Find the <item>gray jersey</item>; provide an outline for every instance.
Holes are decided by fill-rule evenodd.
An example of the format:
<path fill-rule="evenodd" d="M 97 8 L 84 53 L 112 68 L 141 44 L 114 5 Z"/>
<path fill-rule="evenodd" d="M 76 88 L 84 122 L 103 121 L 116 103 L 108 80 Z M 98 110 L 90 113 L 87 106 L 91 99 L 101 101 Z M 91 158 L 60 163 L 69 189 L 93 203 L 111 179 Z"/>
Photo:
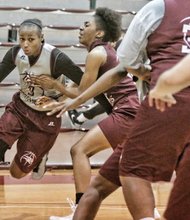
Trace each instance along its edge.
<path fill-rule="evenodd" d="M 22 101 L 33 109 L 40 111 L 44 111 L 43 107 L 42 109 L 43 104 L 44 104 L 51 101 L 55 101 L 53 97 L 56 97 L 58 92 L 54 90 L 45 90 L 38 86 L 35 86 L 31 84 L 28 80 L 29 80 L 31 75 L 38 75 L 45 74 L 51 76 L 51 70 L 50 66 L 51 58 L 51 53 L 52 51 L 55 47 L 48 44 L 44 44 L 41 52 L 39 57 L 34 65 L 30 65 L 29 61 L 28 56 L 25 55 L 23 50 L 21 48 L 19 51 L 16 57 L 15 63 L 17 66 L 19 71 L 20 77 L 21 88 L 20 97 Z"/>
<path fill-rule="evenodd" d="M 155 0 L 150 2 L 141 9 L 134 18 L 131 23 L 120 45 L 117 50 L 117 54 L 119 58 L 120 62 L 120 64 L 124 67 L 130 67 L 134 69 L 138 69 L 141 65 L 146 63 L 149 62 L 148 59 L 146 51 L 147 42 L 147 38 L 160 24 L 164 15 L 165 9 L 164 0 Z M 147 86 L 148 85 L 140 80 L 138 80 L 136 84 L 137 86 L 139 97 L 141 101 L 145 96 L 148 90 Z"/>

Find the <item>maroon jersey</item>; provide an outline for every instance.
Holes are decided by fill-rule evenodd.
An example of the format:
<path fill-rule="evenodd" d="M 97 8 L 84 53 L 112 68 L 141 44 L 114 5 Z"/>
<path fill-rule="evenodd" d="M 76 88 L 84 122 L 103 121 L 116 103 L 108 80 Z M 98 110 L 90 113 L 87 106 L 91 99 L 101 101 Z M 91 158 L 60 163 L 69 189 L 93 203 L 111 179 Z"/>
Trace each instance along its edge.
<path fill-rule="evenodd" d="M 139 102 L 136 87 L 133 81 L 130 77 L 127 76 L 117 84 L 107 91 L 106 90 L 107 96 L 109 101 L 113 107 L 112 113 L 107 117 L 98 123 L 99 126 L 114 150 L 127 136 L 132 122 L 136 114 L 137 110 L 139 106 Z M 107 54 L 107 59 L 104 65 L 101 66 L 99 70 L 98 77 L 104 74 L 108 70 L 113 68 L 118 65 L 118 61 L 115 49 L 108 43 L 99 40 L 94 42 L 91 46 L 90 50 L 98 46 L 103 46 Z"/>
<path fill-rule="evenodd" d="M 149 38 L 148 43 L 147 49 L 148 55 L 151 61 L 152 70 L 151 75 L 151 86 L 153 86 L 157 80 L 157 79 L 161 73 L 170 68 L 174 65 L 180 60 L 188 53 L 190 53 L 190 45 L 188 41 L 190 34 L 189 24 L 190 22 L 190 14 L 188 4 L 189 6 L 190 2 L 185 0 L 179 0 L 181 1 L 175 0 L 169 1 L 165 0 L 165 15 L 160 25 Z M 182 5 L 187 5 L 183 8 Z"/>
<path fill-rule="evenodd" d="M 124 148 L 120 171 L 122 175 L 137 175 L 152 181 L 161 181 L 159 180 L 169 181 L 173 172 L 178 157 L 184 149 L 185 144 L 189 139 L 190 124 L 188 115 L 190 114 L 189 106 L 190 98 L 189 94 L 190 90 L 188 88 L 174 95 L 178 103 L 171 108 L 168 108 L 165 112 L 161 113 L 154 108 L 150 108 L 147 97 L 142 103 L 137 114 L 128 140 Z M 185 0 L 165 0 L 165 13 L 162 21 L 158 28 L 152 33 L 148 39 L 148 45 L 147 47 L 148 55 L 151 61 L 152 70 L 151 73 L 151 87 L 153 87 L 157 80 L 160 74 L 177 63 L 190 51 L 186 38 L 190 36 L 188 29 L 190 28 L 189 22 L 190 22 L 189 12 L 190 6 L 190 2 Z M 134 163 L 134 167 L 139 167 L 139 169 L 132 169 L 132 160 Z M 150 153 L 149 157 L 147 157 L 147 148 Z M 166 158 L 163 160 L 158 160 L 155 158 Z"/>
<path fill-rule="evenodd" d="M 125 109 L 125 114 L 129 113 L 131 115 L 135 116 L 137 110 L 139 106 L 139 103 L 137 95 L 137 91 L 136 86 L 132 79 L 128 76 L 127 76 L 106 92 L 108 98 L 110 102 L 113 107 L 113 110 L 120 109 Z M 99 77 L 104 74 L 108 70 L 113 68 L 117 65 L 119 61 L 118 61 L 115 49 L 109 43 L 98 40 L 94 42 L 91 46 L 90 51 L 97 46 L 103 46 L 107 54 L 107 60 L 105 64 L 101 66 L 99 70 L 98 77 Z"/>

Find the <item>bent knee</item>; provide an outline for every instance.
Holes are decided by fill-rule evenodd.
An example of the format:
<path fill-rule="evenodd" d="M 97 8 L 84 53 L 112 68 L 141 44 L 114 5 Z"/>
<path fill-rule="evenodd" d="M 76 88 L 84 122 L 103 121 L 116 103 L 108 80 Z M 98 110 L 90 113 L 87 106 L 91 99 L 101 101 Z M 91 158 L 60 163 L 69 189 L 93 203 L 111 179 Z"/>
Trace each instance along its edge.
<path fill-rule="evenodd" d="M 10 168 L 10 173 L 13 178 L 20 179 L 28 174 L 24 173 L 18 173 L 11 169 Z"/>
<path fill-rule="evenodd" d="M 25 173 L 19 168 L 17 164 L 13 161 L 10 168 L 10 173 L 13 178 L 20 179 L 28 174 L 26 173 Z"/>
<path fill-rule="evenodd" d="M 104 193 L 107 189 L 107 184 L 106 186 L 105 182 L 102 181 L 101 178 L 100 179 L 98 175 L 91 181 L 91 185 L 90 186 L 96 191 L 97 191 L 98 194 L 103 195 Z"/>
<path fill-rule="evenodd" d="M 115 183 L 111 182 L 99 174 L 91 181 L 91 185 L 95 190 L 96 188 L 96 190 L 101 197 L 103 199 L 104 199 L 118 188 L 119 188 L 119 186 L 114 184 Z"/>
<path fill-rule="evenodd" d="M 74 145 L 70 150 L 70 154 L 72 158 L 73 158 L 80 155 L 87 155 L 87 151 L 86 153 L 85 149 L 83 149 L 82 145 L 78 144 Z"/>

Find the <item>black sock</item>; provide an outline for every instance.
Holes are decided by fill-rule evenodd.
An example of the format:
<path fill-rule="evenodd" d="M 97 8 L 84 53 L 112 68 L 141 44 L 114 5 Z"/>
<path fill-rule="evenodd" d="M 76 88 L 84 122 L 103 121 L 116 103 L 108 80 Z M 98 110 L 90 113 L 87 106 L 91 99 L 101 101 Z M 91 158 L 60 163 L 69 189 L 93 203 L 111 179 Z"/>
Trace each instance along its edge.
<path fill-rule="evenodd" d="M 9 145 L 4 142 L 5 141 L 0 140 L 0 161 L 4 161 L 5 153 L 8 149 L 8 147 Z"/>
<path fill-rule="evenodd" d="M 78 204 L 80 200 L 84 193 L 76 193 L 76 204 Z"/>

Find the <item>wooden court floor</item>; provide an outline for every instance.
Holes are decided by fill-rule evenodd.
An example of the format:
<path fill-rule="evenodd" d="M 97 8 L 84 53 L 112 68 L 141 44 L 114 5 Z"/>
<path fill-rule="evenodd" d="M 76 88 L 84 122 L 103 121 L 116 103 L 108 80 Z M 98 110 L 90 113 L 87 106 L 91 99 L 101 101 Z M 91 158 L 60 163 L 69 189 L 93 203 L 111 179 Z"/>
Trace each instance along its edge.
<path fill-rule="evenodd" d="M 48 170 L 45 175 L 41 180 L 32 180 L 30 175 L 19 180 L 17 180 L 11 177 L 7 169 L 0 171 L 0 220 L 48 220 L 50 215 L 55 215 L 62 216 L 70 214 L 70 208 L 66 198 L 71 198 L 74 202 L 75 193 L 72 173 L 72 169 L 56 169 Z M 132 220 L 127 208 L 126 208 L 121 189 L 119 189 L 111 195 L 103 202 L 96 218 L 98 220 Z M 172 186 L 172 183 L 156 183 L 152 185 L 156 201 L 156 205 L 161 214 L 162 214 L 165 208 L 170 190 Z M 93 169 L 93 176 L 97 173 L 97 169 Z"/>

